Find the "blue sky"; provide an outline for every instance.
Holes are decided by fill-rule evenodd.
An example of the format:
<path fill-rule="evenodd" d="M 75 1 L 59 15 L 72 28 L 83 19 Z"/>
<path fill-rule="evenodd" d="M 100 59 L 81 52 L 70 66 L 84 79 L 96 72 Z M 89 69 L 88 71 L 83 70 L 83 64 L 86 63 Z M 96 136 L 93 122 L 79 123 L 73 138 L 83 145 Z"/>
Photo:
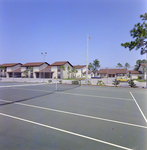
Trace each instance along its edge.
<path fill-rule="evenodd" d="M 21 63 L 23 64 L 29 62 L 43 62 L 43 57 L 40 52 L 47 52 L 46 60 L 50 65 L 56 61 L 68 61 L 74 65 L 82 65 L 86 64 L 87 35 L 91 36 L 89 43 L 89 62 L 93 62 L 94 59 L 99 59 L 101 67 L 115 67 L 119 62 L 123 65 L 127 62 L 133 67 L 138 59 L 145 59 L 145 55 L 141 56 L 139 51 L 134 50 L 130 51 L 121 46 L 121 43 L 128 42 L 133 40 L 130 36 L 130 31 L 136 23 L 141 22 L 140 15 L 147 12 L 147 0 L 0 0 L 0 64 L 7 63 Z"/>

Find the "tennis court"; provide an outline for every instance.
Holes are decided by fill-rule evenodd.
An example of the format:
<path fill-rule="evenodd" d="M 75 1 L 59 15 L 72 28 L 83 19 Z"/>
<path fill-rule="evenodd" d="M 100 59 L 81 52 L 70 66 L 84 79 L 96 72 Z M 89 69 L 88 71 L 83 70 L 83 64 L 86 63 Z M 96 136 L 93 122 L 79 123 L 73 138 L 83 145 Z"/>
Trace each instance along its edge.
<path fill-rule="evenodd" d="M 0 85 L 0 149 L 7 150 L 13 149 L 18 150 L 34 149 L 37 150 L 108 150 L 146 150 L 147 148 L 147 89 L 111 87 L 67 85 L 60 84 L 30 83 L 9 83 L 2 82 Z"/>

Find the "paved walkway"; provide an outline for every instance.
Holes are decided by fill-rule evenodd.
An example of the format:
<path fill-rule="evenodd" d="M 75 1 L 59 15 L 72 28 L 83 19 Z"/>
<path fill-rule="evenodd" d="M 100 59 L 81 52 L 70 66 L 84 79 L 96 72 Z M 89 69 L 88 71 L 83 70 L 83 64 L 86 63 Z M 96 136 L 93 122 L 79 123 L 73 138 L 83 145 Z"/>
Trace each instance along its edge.
<path fill-rule="evenodd" d="M 0 82 L 33 82 L 37 83 L 46 82 L 46 83 L 50 80 L 52 80 L 53 83 L 59 83 L 60 80 L 58 79 L 50 79 L 36 78 L 38 79 L 30 78 L 0 78 L 3 80 L 0 80 Z M 116 78 L 104 78 L 100 79 L 89 79 L 89 81 L 90 81 L 92 85 L 96 85 L 99 80 L 102 80 L 103 81 L 105 85 L 110 86 L 114 86 L 112 83 L 114 82 L 112 81 Z M 146 82 L 142 82 L 134 81 L 136 85 L 137 86 L 142 88 L 146 88 L 147 87 L 147 83 Z M 129 87 L 128 83 L 126 82 L 121 82 L 119 86 L 128 87 Z M 62 80 L 62 83 L 67 84 L 71 84 L 72 81 L 70 80 Z M 82 80 L 81 82 L 82 84 L 86 84 L 86 80 Z"/>

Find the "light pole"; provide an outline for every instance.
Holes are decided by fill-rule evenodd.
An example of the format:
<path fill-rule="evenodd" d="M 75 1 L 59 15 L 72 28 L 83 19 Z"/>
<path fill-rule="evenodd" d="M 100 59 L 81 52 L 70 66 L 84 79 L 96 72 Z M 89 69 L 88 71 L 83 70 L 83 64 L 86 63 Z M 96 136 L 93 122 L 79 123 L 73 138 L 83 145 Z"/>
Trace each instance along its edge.
<path fill-rule="evenodd" d="M 146 89 L 147 87 L 147 50 L 145 50 L 146 56 Z"/>
<path fill-rule="evenodd" d="M 147 87 L 147 50 L 143 50 L 143 47 L 141 50 L 141 55 L 145 54 L 146 52 L 146 89 Z"/>
<path fill-rule="evenodd" d="M 86 86 L 88 82 L 88 40 L 92 38 L 88 35 L 87 36 L 87 55 L 86 68 Z"/>
<path fill-rule="evenodd" d="M 45 66 L 45 57 L 47 54 L 47 52 L 43 53 L 41 53 L 43 57 L 44 63 Z M 44 67 L 43 78 L 44 79 L 43 82 L 45 82 L 45 69 Z"/>

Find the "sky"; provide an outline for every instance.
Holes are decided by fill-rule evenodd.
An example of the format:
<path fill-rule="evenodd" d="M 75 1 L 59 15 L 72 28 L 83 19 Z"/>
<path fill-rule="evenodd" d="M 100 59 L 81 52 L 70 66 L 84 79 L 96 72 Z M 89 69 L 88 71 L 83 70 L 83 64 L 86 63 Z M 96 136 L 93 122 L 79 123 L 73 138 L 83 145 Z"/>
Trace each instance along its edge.
<path fill-rule="evenodd" d="M 20 63 L 24 64 L 30 62 L 43 62 L 44 60 L 43 55 L 41 54 L 46 52 L 45 61 L 51 64 L 57 61 L 68 61 L 73 65 L 86 65 L 87 45 L 87 34 L 92 38 L 88 40 L 88 62 L 92 62 L 96 59 L 99 59 L 101 68 L 110 67 L 112 68 L 117 66 L 117 62 L 123 65 L 127 62 L 133 67 L 138 59 L 145 59 L 146 55 L 140 55 L 140 50 L 134 50 L 130 51 L 121 46 L 121 43 L 129 42 L 133 40 L 130 34 L 130 30 L 133 29 L 134 25 L 141 21 L 140 15 L 147 13 L 147 0 L 0 0 L 0 64 L 7 63 Z"/>

